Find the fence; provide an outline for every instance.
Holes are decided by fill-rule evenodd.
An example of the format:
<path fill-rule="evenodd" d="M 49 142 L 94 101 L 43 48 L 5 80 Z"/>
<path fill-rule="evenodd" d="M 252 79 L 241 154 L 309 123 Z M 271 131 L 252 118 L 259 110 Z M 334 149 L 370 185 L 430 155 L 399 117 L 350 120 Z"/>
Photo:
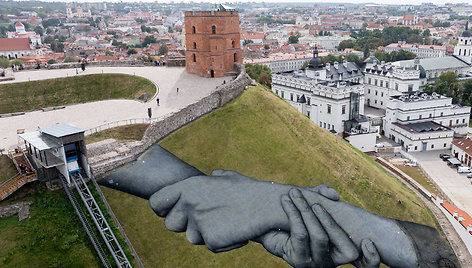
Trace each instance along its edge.
<path fill-rule="evenodd" d="M 85 136 L 87 136 L 104 130 L 121 126 L 131 125 L 138 124 L 151 124 L 151 123 L 159 121 L 165 118 L 165 116 L 159 116 L 161 117 L 149 118 L 139 118 L 122 120 L 106 123 L 93 128 L 89 129 L 85 131 Z"/>

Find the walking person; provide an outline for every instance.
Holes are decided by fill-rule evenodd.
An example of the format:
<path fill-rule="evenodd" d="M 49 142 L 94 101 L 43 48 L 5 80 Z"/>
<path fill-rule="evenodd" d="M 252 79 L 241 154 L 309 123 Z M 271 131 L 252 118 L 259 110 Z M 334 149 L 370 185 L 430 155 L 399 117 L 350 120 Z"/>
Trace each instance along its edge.
<path fill-rule="evenodd" d="M 157 106 L 160 106 L 159 98 L 156 98 Z"/>

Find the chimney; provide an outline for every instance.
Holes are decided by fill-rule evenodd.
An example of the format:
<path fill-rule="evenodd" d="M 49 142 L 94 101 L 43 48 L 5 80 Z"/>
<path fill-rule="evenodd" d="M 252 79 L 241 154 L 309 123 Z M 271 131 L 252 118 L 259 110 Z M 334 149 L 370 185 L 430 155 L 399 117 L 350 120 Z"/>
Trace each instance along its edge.
<path fill-rule="evenodd" d="M 331 65 L 328 61 L 326 64 L 326 70 L 330 71 L 330 67 Z"/>
<path fill-rule="evenodd" d="M 414 61 L 414 65 L 416 70 L 420 70 L 419 69 L 420 60 L 417 58 L 415 58 Z"/>
<path fill-rule="evenodd" d="M 337 69 L 338 69 L 338 63 L 336 60 L 334 63 L 334 68 Z"/>
<path fill-rule="evenodd" d="M 343 60 L 343 64 L 346 69 L 347 67 L 347 61 L 345 60 Z"/>

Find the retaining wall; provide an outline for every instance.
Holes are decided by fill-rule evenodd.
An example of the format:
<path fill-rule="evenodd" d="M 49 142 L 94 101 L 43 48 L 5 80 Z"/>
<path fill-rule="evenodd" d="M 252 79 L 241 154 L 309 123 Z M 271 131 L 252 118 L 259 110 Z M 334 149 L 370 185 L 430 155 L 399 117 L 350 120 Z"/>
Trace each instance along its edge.
<path fill-rule="evenodd" d="M 138 155 L 154 144 L 181 127 L 222 106 L 239 96 L 248 85 L 253 81 L 246 73 L 243 65 L 237 64 L 235 67 L 238 74 L 236 78 L 228 83 L 218 86 L 217 90 L 211 94 L 175 113 L 171 114 L 159 121 L 152 123 L 147 129 L 144 134 L 140 144 L 131 149 L 130 155 L 109 162 L 105 165 L 91 165 L 91 171 L 96 176 L 128 162 L 132 160 Z M 96 156 L 94 152 L 103 152 L 103 150 L 90 148 L 91 149 L 88 153 L 89 158 Z"/>

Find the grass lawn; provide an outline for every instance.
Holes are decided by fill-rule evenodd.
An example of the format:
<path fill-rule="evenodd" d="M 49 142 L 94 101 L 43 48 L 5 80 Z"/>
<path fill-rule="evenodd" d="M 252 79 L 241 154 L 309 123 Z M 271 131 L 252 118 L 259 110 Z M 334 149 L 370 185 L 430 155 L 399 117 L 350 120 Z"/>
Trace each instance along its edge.
<path fill-rule="evenodd" d="M 254 178 L 305 187 L 326 183 L 336 189 L 343 200 L 383 216 L 439 227 L 433 215 L 416 195 L 396 179 L 390 176 L 374 161 L 339 138 L 315 125 L 311 120 L 299 113 L 272 93 L 257 87 L 250 87 L 236 100 L 180 129 L 161 141 L 160 145 L 202 171 L 208 174 L 214 169 L 225 169 L 234 170 Z M 252 243 L 242 248 L 228 252 L 216 254 L 212 253 L 203 246 L 194 246 L 187 241 L 184 233 L 174 233 L 165 229 L 163 219 L 156 216 L 150 208 L 147 201 L 124 193 L 102 187 L 109 202 L 146 267 L 289 267 L 284 261 L 267 253 L 262 246 Z M 397 200 L 404 201 L 400 205 Z"/>
<path fill-rule="evenodd" d="M 43 183 L 35 182 L 27 185 L 1 203 L 3 205 L 19 201 L 30 200 L 35 201 L 30 208 L 31 217 L 19 223 L 17 215 L 5 218 L 0 218 L 0 267 L 101 267 L 101 262 L 96 255 L 95 251 L 78 218 L 68 198 L 63 190 L 52 192 L 47 190 Z"/>
<path fill-rule="evenodd" d="M 0 155 L 0 183 L 1 183 L 9 179 L 18 173 L 13 163 L 8 157 L 7 155 Z"/>
<path fill-rule="evenodd" d="M 439 195 L 439 191 L 438 190 L 429 180 L 423 173 L 419 167 L 412 167 L 399 164 L 395 164 L 395 166 L 404 172 L 425 188 L 427 190 L 437 196 Z"/>
<path fill-rule="evenodd" d="M 133 140 L 141 140 L 143 136 L 145 131 L 150 124 L 132 124 L 134 125 L 129 125 L 112 128 L 105 130 L 86 136 L 86 143 L 89 144 L 97 142 L 103 140 L 112 138 L 118 141 Z"/>
<path fill-rule="evenodd" d="M 0 85 L 0 114 L 5 113 L 33 111 L 41 108 L 82 103 L 110 99 L 137 99 L 143 94 L 149 94 L 151 98 L 156 93 L 156 86 L 150 81 L 141 77 L 122 74 L 90 74 L 92 75 L 76 76 L 72 77 L 25 82 L 4 84 Z"/>

